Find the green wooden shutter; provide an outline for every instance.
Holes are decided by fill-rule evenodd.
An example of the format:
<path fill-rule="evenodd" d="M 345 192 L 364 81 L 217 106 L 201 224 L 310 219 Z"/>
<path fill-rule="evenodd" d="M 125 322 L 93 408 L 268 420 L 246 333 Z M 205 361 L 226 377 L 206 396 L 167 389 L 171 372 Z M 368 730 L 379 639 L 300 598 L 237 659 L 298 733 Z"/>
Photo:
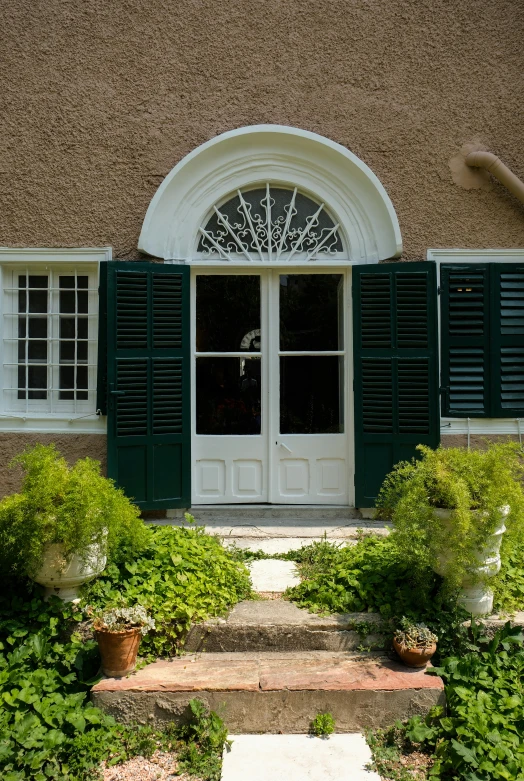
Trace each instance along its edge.
<path fill-rule="evenodd" d="M 492 395 L 492 417 L 520 417 L 524 415 L 524 264 L 495 264 L 491 264 L 492 293 L 491 297 L 492 311 L 492 331 L 490 363 L 491 367 Z"/>
<path fill-rule="evenodd" d="M 107 355 L 108 473 L 142 509 L 168 508 L 189 506 L 190 500 L 189 268 L 183 266 L 114 261 L 107 263 Z"/>
<path fill-rule="evenodd" d="M 490 276 L 487 264 L 441 265 L 441 354 L 442 415 L 453 417 L 482 417 L 488 415 L 491 405 L 491 391 L 488 379 L 490 374 L 489 363 L 490 321 Z"/>
<path fill-rule="evenodd" d="M 442 415 L 452 417 L 511 417 L 524 415 L 524 264 L 446 264 L 441 267 L 441 319 Z"/>
<path fill-rule="evenodd" d="M 373 507 L 380 487 L 386 475 L 398 461 L 416 456 L 416 444 L 425 444 L 436 448 L 440 440 L 440 422 L 438 408 L 438 373 L 436 301 L 437 297 L 435 264 L 429 262 L 393 263 L 353 267 L 355 444 L 355 475 L 356 507 Z"/>

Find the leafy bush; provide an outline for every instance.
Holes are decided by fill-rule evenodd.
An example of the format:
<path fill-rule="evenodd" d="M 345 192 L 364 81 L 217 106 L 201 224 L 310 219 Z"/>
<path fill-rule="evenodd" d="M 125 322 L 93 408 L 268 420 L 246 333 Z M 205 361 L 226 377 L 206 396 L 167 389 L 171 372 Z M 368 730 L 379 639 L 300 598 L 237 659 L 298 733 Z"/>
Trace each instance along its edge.
<path fill-rule="evenodd" d="M 500 523 L 500 509 L 505 506 L 510 507 L 506 520 L 506 549 L 520 539 L 524 530 L 524 492 L 521 482 L 524 472 L 520 449 L 515 443 L 492 444 L 485 450 L 470 450 L 455 448 L 433 450 L 425 446 L 418 446 L 421 456 L 420 460 L 399 463 L 385 480 L 377 500 L 378 516 L 391 519 L 395 528 L 393 536 L 404 561 L 432 568 L 445 566 L 447 580 L 452 588 L 457 587 L 478 563 L 477 554 Z M 435 508 L 452 509 L 451 522 L 447 522 L 434 513 Z M 452 551 L 452 556 L 442 556 L 445 551 Z"/>
<path fill-rule="evenodd" d="M 512 627 L 509 623 L 491 638 L 473 626 L 473 644 L 467 654 L 446 659 L 433 672 L 444 679 L 447 699 L 447 716 L 443 714 L 442 708 L 434 708 L 425 719 L 416 715 L 404 725 L 398 723 L 394 729 L 378 732 L 370 742 L 375 752 L 378 745 L 391 745 L 394 740 L 401 752 L 425 751 L 434 756 L 430 777 L 458 781 L 520 781 L 524 776 L 524 702 L 523 691 L 524 669 L 524 638 L 519 627 Z M 384 778 L 394 778 L 383 765 L 380 772 Z"/>
<path fill-rule="evenodd" d="M 11 466 L 21 465 L 25 472 L 21 492 L 7 497 L 0 502 L 0 566 L 3 572 L 34 575 L 41 565 L 45 547 L 50 544 L 62 543 L 66 559 L 74 552 L 82 557 L 89 545 L 96 544 L 111 558 L 123 543 L 130 550 L 138 551 L 145 541 L 145 527 L 139 516 L 139 511 L 113 482 L 100 475 L 100 463 L 89 458 L 81 459 L 71 469 L 53 445 L 36 444 L 14 459 Z"/>
<path fill-rule="evenodd" d="M 360 539 L 355 545 L 341 546 L 324 541 L 303 547 L 297 554 L 300 573 L 304 580 L 298 585 L 288 590 L 289 597 L 300 605 L 316 612 L 379 612 L 385 619 L 405 615 L 413 618 L 433 608 L 440 588 L 441 578 L 430 570 L 419 567 L 413 569 L 410 563 L 405 562 L 396 546 L 389 537 L 367 536 Z"/>
<path fill-rule="evenodd" d="M 141 652 L 163 657 L 175 654 L 192 623 L 225 613 L 234 604 L 250 595 L 251 585 L 247 568 L 228 553 L 216 537 L 206 534 L 201 527 L 180 528 L 157 526 L 147 528 L 147 544 L 139 557 L 123 550 L 121 563 L 108 566 L 101 577 L 84 587 L 85 598 L 95 611 L 122 599 L 129 605 L 140 604 L 150 613 L 157 628 L 142 639 Z"/>

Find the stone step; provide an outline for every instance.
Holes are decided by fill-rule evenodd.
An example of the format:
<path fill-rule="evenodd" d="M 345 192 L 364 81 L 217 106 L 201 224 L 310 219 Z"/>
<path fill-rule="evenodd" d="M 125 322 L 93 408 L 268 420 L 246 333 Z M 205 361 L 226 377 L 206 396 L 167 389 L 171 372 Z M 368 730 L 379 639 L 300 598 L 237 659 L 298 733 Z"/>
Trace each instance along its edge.
<path fill-rule="evenodd" d="M 435 704 L 444 704 L 443 681 L 437 677 L 426 675 L 424 671 L 407 668 L 382 656 L 315 651 L 306 652 L 208 653 L 155 662 L 123 679 L 102 679 L 91 691 L 92 703 L 123 722 L 161 725 L 171 721 L 181 722 L 187 718 L 189 701 L 196 696 L 221 714 L 231 734 L 274 733 L 306 733 L 317 712 L 330 712 L 335 719 L 339 734 L 392 725 L 395 720 L 426 713 Z"/>
<path fill-rule="evenodd" d="M 247 518 L 243 516 L 238 518 L 229 518 L 197 517 L 196 522 L 204 527 L 207 532 L 221 537 L 225 540 L 246 539 L 254 539 L 263 540 L 279 538 L 303 539 L 307 542 L 324 539 L 343 542 L 357 539 L 362 531 L 377 534 L 388 534 L 391 525 L 381 521 L 365 521 L 337 519 L 332 520 L 285 517 L 281 519 L 273 517 L 255 516 Z M 153 523 L 161 525 L 186 526 L 187 522 L 183 518 L 175 517 L 166 519 L 155 519 Z"/>
<path fill-rule="evenodd" d="M 275 519 L 279 521 L 285 519 L 322 521 L 349 520 L 362 519 L 362 515 L 358 509 L 342 505 L 284 505 L 262 504 L 237 504 L 221 505 L 202 505 L 192 506 L 188 511 L 198 522 L 206 522 L 210 519 L 216 520 L 231 521 L 257 519 Z M 180 509 L 167 510 L 167 518 L 184 518 L 184 510 Z"/>
<path fill-rule="evenodd" d="M 198 625 L 193 626 L 186 640 L 185 650 L 189 652 L 207 652 L 322 651 L 339 652 L 357 651 L 363 648 L 382 652 L 390 640 L 391 633 L 379 614 L 369 613 L 336 614 L 324 617 L 313 614 L 288 601 L 276 599 L 274 600 L 244 601 L 237 604 L 227 618 L 212 619 Z"/>

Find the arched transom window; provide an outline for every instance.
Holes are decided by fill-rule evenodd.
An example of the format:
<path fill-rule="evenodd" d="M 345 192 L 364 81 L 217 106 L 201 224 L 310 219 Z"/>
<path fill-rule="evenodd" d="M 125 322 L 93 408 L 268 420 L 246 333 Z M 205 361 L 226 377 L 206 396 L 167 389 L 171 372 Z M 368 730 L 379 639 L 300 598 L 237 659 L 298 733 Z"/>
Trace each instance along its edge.
<path fill-rule="evenodd" d="M 214 205 L 211 215 L 199 230 L 198 255 L 201 259 L 259 261 L 307 261 L 334 259 L 344 257 L 344 246 L 338 223 L 331 217 L 324 204 L 314 200 L 297 189 L 267 183 L 250 189 L 239 189 L 218 205 Z"/>

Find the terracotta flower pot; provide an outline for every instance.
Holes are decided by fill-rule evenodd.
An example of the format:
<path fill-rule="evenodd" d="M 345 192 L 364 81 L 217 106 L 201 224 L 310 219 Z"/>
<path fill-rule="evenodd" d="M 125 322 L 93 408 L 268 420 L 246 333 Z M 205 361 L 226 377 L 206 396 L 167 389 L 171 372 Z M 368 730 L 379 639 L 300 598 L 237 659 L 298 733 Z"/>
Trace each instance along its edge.
<path fill-rule="evenodd" d="M 130 629 L 115 632 L 102 629 L 95 629 L 95 636 L 97 640 L 102 660 L 102 670 L 107 677 L 123 677 L 134 670 L 141 638 L 141 630 L 139 626 Z"/>
<path fill-rule="evenodd" d="M 398 643 L 394 637 L 393 640 L 393 645 L 395 650 L 405 665 L 416 668 L 425 667 L 433 655 L 436 651 L 436 643 L 433 643 L 429 648 L 412 648 L 408 649 Z"/>

